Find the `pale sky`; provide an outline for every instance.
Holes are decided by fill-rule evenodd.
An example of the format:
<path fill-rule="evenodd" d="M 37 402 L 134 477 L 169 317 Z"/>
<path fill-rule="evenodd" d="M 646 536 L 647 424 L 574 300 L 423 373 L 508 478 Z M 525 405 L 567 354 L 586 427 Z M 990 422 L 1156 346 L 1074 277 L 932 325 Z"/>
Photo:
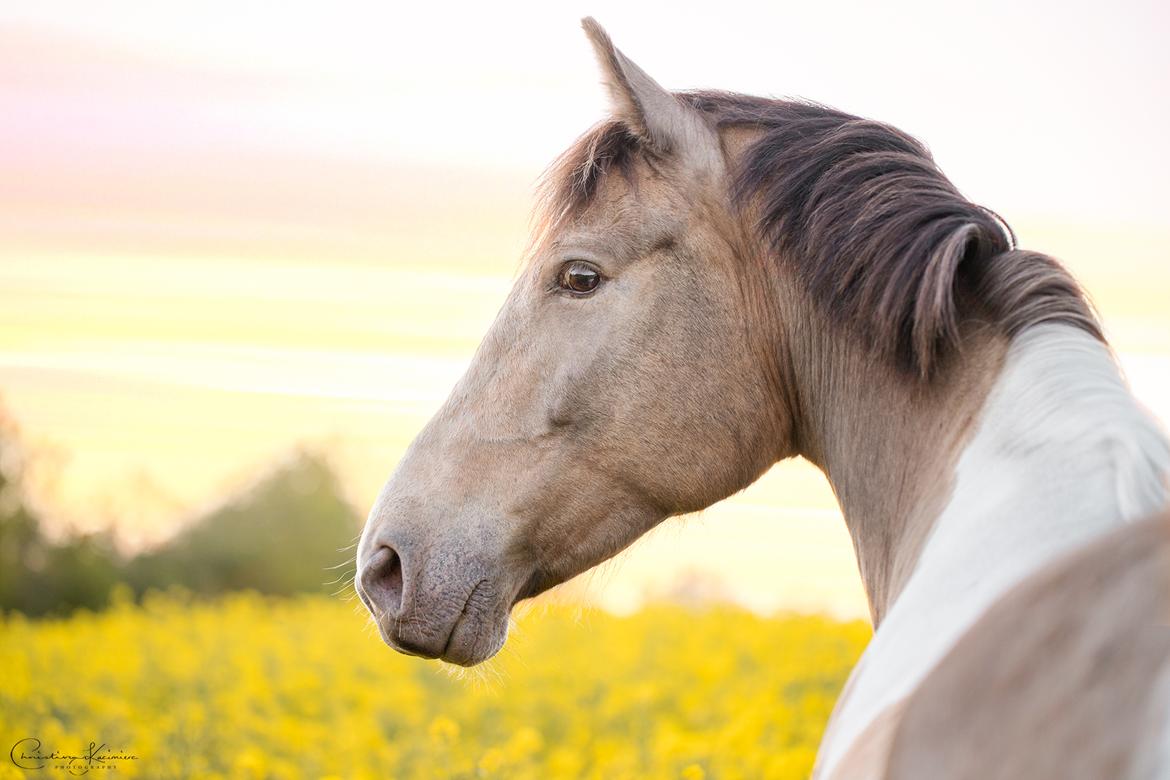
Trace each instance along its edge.
<path fill-rule="evenodd" d="M 51 454 L 55 513 L 74 526 L 101 527 L 117 517 L 127 538 L 147 541 L 165 535 L 177 519 L 214 502 L 298 442 L 333 451 L 356 503 L 364 510 L 405 446 L 457 378 L 508 289 L 525 243 L 530 186 L 551 159 L 606 111 L 605 97 L 577 19 L 596 15 L 622 49 L 669 88 L 714 87 L 778 96 L 800 95 L 893 123 L 925 140 L 960 190 L 1012 222 L 1025 246 L 1063 258 L 1093 294 L 1138 394 L 1163 419 L 1170 418 L 1170 145 L 1168 6 L 1164 3 L 986 3 L 949 10 L 939 3 L 671 4 L 655 11 L 625 3 L 477 5 L 356 3 L 43 2 L 0 5 L 0 393 L 31 445 Z M 759 609 L 790 607 L 857 615 L 862 609 L 851 551 L 826 485 L 807 465 L 778 468 L 744 494 L 654 535 L 593 587 L 602 602 L 623 609 L 688 568 L 714 571 L 737 598 Z"/>

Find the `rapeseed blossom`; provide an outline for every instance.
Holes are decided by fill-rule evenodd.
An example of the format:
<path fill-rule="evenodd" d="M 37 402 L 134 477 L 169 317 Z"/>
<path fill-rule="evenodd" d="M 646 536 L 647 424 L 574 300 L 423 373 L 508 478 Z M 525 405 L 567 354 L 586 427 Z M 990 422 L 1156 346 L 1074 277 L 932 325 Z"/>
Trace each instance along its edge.
<path fill-rule="evenodd" d="M 483 669 L 460 672 L 389 651 L 352 603 L 320 597 L 278 600 L 247 593 L 203 603 L 175 594 L 148 596 L 140 606 L 125 598 L 101 613 L 80 612 L 67 619 L 33 621 L 16 614 L 0 622 L 0 734 L 4 739 L 0 778 L 70 775 L 50 768 L 33 773 L 15 766 L 6 754 L 20 739 L 36 737 L 45 750 L 76 754 L 92 742 L 136 758 L 110 761 L 116 767 L 87 774 L 108 779 L 447 778 L 662 778 L 694 780 L 807 777 L 833 701 L 871 633 L 867 625 L 800 616 L 760 617 L 732 608 L 651 607 L 627 618 L 568 607 L 539 607 L 520 619 L 502 654 Z"/>

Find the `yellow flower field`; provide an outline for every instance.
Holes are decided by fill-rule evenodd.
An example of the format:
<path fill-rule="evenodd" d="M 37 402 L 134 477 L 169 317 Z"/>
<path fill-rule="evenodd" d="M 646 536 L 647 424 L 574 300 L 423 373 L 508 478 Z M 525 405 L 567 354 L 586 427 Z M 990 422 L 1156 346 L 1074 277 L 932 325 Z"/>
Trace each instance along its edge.
<path fill-rule="evenodd" d="M 519 619 L 503 653 L 481 670 L 462 673 L 387 650 L 352 603 L 317 596 L 279 601 L 245 593 L 206 604 L 174 595 L 149 597 L 141 607 L 123 600 L 107 611 L 44 622 L 9 616 L 0 626 L 0 734 L 4 739 L 0 778 L 63 777 L 87 768 L 84 754 L 91 741 L 106 746 L 105 762 L 92 762 L 87 776 L 110 778 L 602 778 L 798 778 L 807 776 L 834 698 L 871 633 L 867 625 L 810 617 L 761 618 L 729 607 L 695 611 L 659 606 L 626 618 L 563 607 L 542 607 Z"/>

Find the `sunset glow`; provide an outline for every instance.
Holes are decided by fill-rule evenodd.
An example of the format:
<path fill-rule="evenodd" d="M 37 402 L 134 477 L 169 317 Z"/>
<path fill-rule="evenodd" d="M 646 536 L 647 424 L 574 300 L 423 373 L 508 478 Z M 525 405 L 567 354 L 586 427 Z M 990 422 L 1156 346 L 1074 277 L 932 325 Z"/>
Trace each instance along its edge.
<path fill-rule="evenodd" d="M 1013 29 L 990 29 L 979 19 L 928 40 L 911 39 L 905 20 L 929 16 L 930 3 L 856 7 L 857 21 L 838 37 L 829 10 L 785 9 L 746 25 L 734 7 L 681 6 L 666 20 L 612 2 L 569 8 L 533 3 L 514 12 L 401 10 L 385 4 L 102 4 L 48 2 L 0 11 L 0 396 L 40 461 L 42 500 L 63 524 L 93 530 L 113 523 L 131 546 L 161 540 L 181 521 L 299 445 L 330 452 L 356 505 L 367 508 L 404 449 L 462 372 L 508 291 L 526 243 L 531 189 L 543 166 L 605 112 L 605 98 L 576 19 L 588 12 L 603 20 L 619 45 L 670 88 L 711 86 L 756 93 L 804 95 L 901 126 L 928 141 L 941 166 L 970 198 L 995 208 L 1017 231 L 1021 245 L 1065 260 L 1093 296 L 1135 391 L 1161 420 L 1170 420 L 1170 105 L 1164 97 L 1170 65 L 1165 4 L 1137 2 L 1125 13 L 1056 3 L 1062 14 L 1022 10 Z M 791 608 L 865 614 L 851 547 L 827 483 L 808 463 L 777 466 L 755 486 L 696 517 L 670 522 L 593 580 L 591 595 L 620 610 L 690 571 L 717 575 L 735 598 L 759 610 Z"/>

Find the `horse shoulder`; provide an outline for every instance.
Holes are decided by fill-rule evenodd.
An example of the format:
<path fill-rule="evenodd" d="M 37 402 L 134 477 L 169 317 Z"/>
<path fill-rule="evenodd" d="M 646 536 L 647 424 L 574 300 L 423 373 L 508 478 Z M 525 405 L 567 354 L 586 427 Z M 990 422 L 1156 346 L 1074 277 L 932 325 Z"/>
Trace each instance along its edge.
<path fill-rule="evenodd" d="M 1155 700 L 1170 690 L 1170 685 L 1158 685 L 1170 672 L 1170 513 L 1119 529 L 1039 571 L 996 603 L 969 631 L 911 695 L 891 737 L 886 777 L 890 780 L 926 778 L 1063 778 L 1121 778 L 1170 771 L 1170 767 L 1149 767 L 1149 756 L 1164 750 L 1170 724 L 1153 722 L 1170 714 L 1170 704 Z"/>

